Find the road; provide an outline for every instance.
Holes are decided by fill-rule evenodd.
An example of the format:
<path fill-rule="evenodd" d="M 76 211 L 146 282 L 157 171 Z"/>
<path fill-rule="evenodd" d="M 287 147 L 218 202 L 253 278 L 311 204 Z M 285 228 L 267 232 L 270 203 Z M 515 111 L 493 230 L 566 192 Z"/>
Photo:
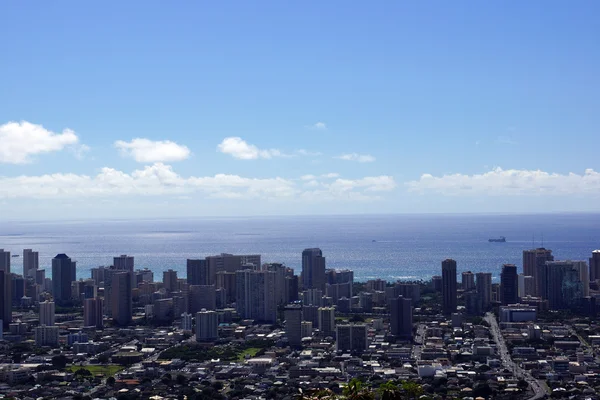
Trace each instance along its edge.
<path fill-rule="evenodd" d="M 548 393 L 545 385 L 541 382 L 535 379 L 528 371 L 524 370 L 512 360 L 511 356 L 508 350 L 502 334 L 496 320 L 495 316 L 491 313 L 487 313 L 485 319 L 490 325 L 490 331 L 497 346 L 498 350 L 503 366 L 510 371 L 511 371 L 516 378 L 526 380 L 535 394 L 528 400 L 536 400 L 544 398 Z"/>
<path fill-rule="evenodd" d="M 425 324 L 419 324 L 414 338 L 414 342 L 412 350 L 412 357 L 410 357 L 418 362 L 421 358 L 421 353 L 425 338 Z"/>

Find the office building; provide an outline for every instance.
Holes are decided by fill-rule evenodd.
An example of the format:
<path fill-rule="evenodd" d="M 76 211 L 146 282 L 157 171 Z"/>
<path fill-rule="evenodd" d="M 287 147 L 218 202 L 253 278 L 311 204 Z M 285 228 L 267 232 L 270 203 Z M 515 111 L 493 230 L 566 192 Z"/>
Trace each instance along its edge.
<path fill-rule="evenodd" d="M 7 329 L 12 321 L 12 278 L 10 265 L 11 257 L 10 252 L 0 249 L 0 289 L 3 289 L 0 293 L 0 320 L 2 320 L 4 328 Z"/>
<path fill-rule="evenodd" d="M 527 276 L 523 274 L 518 274 L 518 297 L 521 298 L 528 296 L 535 296 L 535 279 L 531 276 Z"/>
<path fill-rule="evenodd" d="M 323 291 L 319 289 L 308 289 L 303 292 L 303 304 L 305 305 L 309 305 L 322 306 Z"/>
<path fill-rule="evenodd" d="M 187 273 L 187 281 L 189 285 L 209 285 L 215 283 L 211 281 L 211 274 L 209 273 L 207 260 L 203 259 L 187 259 L 186 265 Z"/>
<path fill-rule="evenodd" d="M 39 325 L 54 326 L 55 324 L 55 303 L 50 301 L 44 301 L 39 304 Z"/>
<path fill-rule="evenodd" d="M 348 351 L 360 353 L 366 350 L 367 346 L 367 326 L 363 324 L 350 324 L 346 325 L 338 325 L 336 328 L 336 351 Z"/>
<path fill-rule="evenodd" d="M 302 318 L 303 320 L 312 322 L 315 328 L 319 328 L 319 323 L 318 312 L 319 306 L 314 305 L 310 305 L 306 306 L 306 305 L 302 307 Z"/>
<path fill-rule="evenodd" d="M 71 260 L 66 254 L 58 254 L 52 261 L 52 274 L 53 294 L 55 302 L 60 305 L 70 304 L 72 299 L 72 292 L 71 290 L 72 282 L 76 280 L 76 262 Z"/>
<path fill-rule="evenodd" d="M 134 275 L 134 287 L 138 287 L 141 283 L 146 282 L 153 282 L 154 280 L 154 273 L 150 270 L 146 268 L 142 270 L 135 270 Z"/>
<path fill-rule="evenodd" d="M 218 316 L 216 312 L 211 310 L 202 310 L 196 314 L 196 341 L 210 341 L 218 339 Z"/>
<path fill-rule="evenodd" d="M 475 288 L 475 275 L 470 271 L 465 271 L 467 272 L 462 272 L 461 277 L 461 286 L 464 291 L 468 291 L 476 289 Z"/>
<path fill-rule="evenodd" d="M 161 299 L 156 299 L 153 303 L 153 313 L 154 319 L 157 323 L 162 324 L 169 324 L 174 320 L 174 315 L 173 298 L 163 298 Z"/>
<path fill-rule="evenodd" d="M 551 310 L 569 309 L 577 305 L 583 297 L 584 290 L 583 285 L 580 279 L 580 271 L 576 269 L 573 261 L 547 261 L 545 265 L 538 268 L 538 276 L 543 299 L 548 300 L 548 305 Z"/>
<path fill-rule="evenodd" d="M 23 249 L 23 275 L 25 279 L 35 279 L 35 274 L 39 267 L 39 253 L 31 250 L 33 249 Z"/>
<path fill-rule="evenodd" d="M 288 303 L 286 296 L 286 292 L 285 288 L 287 273 L 287 269 L 284 265 L 277 263 L 270 263 L 263 266 L 264 270 L 272 272 L 275 274 L 275 298 L 278 305 Z"/>
<path fill-rule="evenodd" d="M 308 321 L 301 321 L 301 337 L 304 338 L 308 338 L 312 337 L 313 327 L 313 326 L 312 322 Z"/>
<path fill-rule="evenodd" d="M 46 326 L 42 325 L 35 328 L 34 330 L 35 342 L 36 346 L 41 347 L 43 346 L 56 347 L 58 346 L 59 328 L 58 326 Z"/>
<path fill-rule="evenodd" d="M 366 283 L 366 290 L 370 292 L 381 291 L 385 291 L 387 283 L 385 280 L 380 279 L 377 279 L 373 280 L 368 280 Z"/>
<path fill-rule="evenodd" d="M 216 274 L 220 272 L 230 272 L 234 273 L 239 270 L 248 269 L 259 269 L 261 265 L 261 255 L 236 255 L 223 253 L 219 255 L 211 256 L 206 257 L 206 260 L 208 268 L 208 273 L 210 277 L 209 284 L 215 284 Z M 246 268 L 246 266 L 250 266 L 251 264 L 253 268 Z"/>
<path fill-rule="evenodd" d="M 318 322 L 319 329 L 322 335 L 326 337 L 329 336 L 333 336 L 335 333 L 335 308 L 331 307 L 319 307 L 318 310 L 318 318 L 319 324 Z"/>
<path fill-rule="evenodd" d="M 412 306 L 412 301 L 410 298 L 406 298 L 402 296 L 398 296 L 397 298 L 390 300 L 390 326 L 392 335 L 402 339 L 411 339 L 412 337 L 413 311 Z"/>
<path fill-rule="evenodd" d="M 275 298 L 275 273 L 268 271 L 247 270 L 236 271 L 236 308 L 239 315 L 245 319 L 252 319 L 264 322 L 272 323 L 276 322 L 276 316 L 277 306 Z"/>
<path fill-rule="evenodd" d="M 112 319 L 116 325 L 125 326 L 132 322 L 132 273 L 125 270 L 120 271 L 116 271 L 112 274 L 111 295 Z"/>
<path fill-rule="evenodd" d="M 189 299 L 189 303 L 188 305 L 190 313 L 195 314 L 203 309 L 210 310 L 216 310 L 216 294 L 215 285 L 192 285 L 188 287 Z"/>
<path fill-rule="evenodd" d="M 361 292 L 359 295 L 359 307 L 361 308 L 363 312 L 370 313 L 373 311 L 373 293 L 365 292 Z"/>
<path fill-rule="evenodd" d="M 44 269 L 37 269 L 35 273 L 35 283 L 42 286 L 45 284 L 45 280 L 46 278 Z"/>
<path fill-rule="evenodd" d="M 84 327 L 94 327 L 97 329 L 103 329 L 103 298 L 89 298 L 84 300 Z"/>
<path fill-rule="evenodd" d="M 492 274 L 490 273 L 478 272 L 480 273 L 476 273 L 476 292 L 480 300 L 479 300 L 482 311 L 487 311 L 490 307 L 492 299 Z"/>
<path fill-rule="evenodd" d="M 187 331 L 191 332 L 193 329 L 193 314 L 192 314 L 185 312 L 181 314 L 181 319 L 180 326 L 183 331 Z"/>
<path fill-rule="evenodd" d="M 287 275 L 285 281 L 285 291 L 286 303 L 291 303 L 299 300 L 299 278 L 295 275 L 291 276 Z"/>
<path fill-rule="evenodd" d="M 312 289 L 320 289 L 321 291 L 325 291 L 325 272 L 326 266 L 325 257 L 323 257 L 321 249 L 315 248 L 311 248 L 309 249 L 305 249 L 302 253 L 302 280 L 303 290 Z"/>
<path fill-rule="evenodd" d="M 285 330 L 290 346 L 295 347 L 301 346 L 302 342 L 302 306 L 295 304 L 291 304 L 286 306 L 284 310 L 285 326 Z"/>
<path fill-rule="evenodd" d="M 21 275 L 11 274 L 12 286 L 12 302 L 13 306 L 20 306 L 21 300 L 25 295 L 25 286 L 26 280 Z"/>
<path fill-rule="evenodd" d="M 541 296 L 541 292 L 545 290 L 541 285 L 543 285 L 538 276 L 538 272 L 542 266 L 544 266 L 547 261 L 553 261 L 554 259 L 552 254 L 552 250 L 543 248 L 535 248 L 537 249 L 525 250 L 523 252 L 523 273 L 527 276 L 533 276 L 534 278 L 537 296 Z"/>
<path fill-rule="evenodd" d="M 591 282 L 598 280 L 600 280 L 600 250 L 595 250 L 592 252 L 592 256 L 589 260 L 589 278 Z"/>
<path fill-rule="evenodd" d="M 236 277 L 235 272 L 220 271 L 216 275 L 216 289 L 224 289 L 226 294 L 226 301 L 228 304 L 236 301 Z"/>
<path fill-rule="evenodd" d="M 583 293 L 583 297 L 586 297 L 590 295 L 590 289 L 589 268 L 587 262 L 583 261 L 573 261 L 573 267 L 578 271 L 579 279 L 582 285 Z"/>
<path fill-rule="evenodd" d="M 518 304 L 518 278 L 517 267 L 513 264 L 504 264 L 502 268 L 501 276 L 500 293 L 500 300 L 503 305 Z"/>
<path fill-rule="evenodd" d="M 447 259 L 442 262 L 442 308 L 444 314 L 449 315 L 456 311 L 457 307 L 457 265 L 455 260 Z"/>
<path fill-rule="evenodd" d="M 133 256 L 121 255 L 121 256 L 113 258 L 113 265 L 114 269 L 121 271 L 128 271 L 132 273 L 133 273 L 134 269 L 134 258 Z"/>
<path fill-rule="evenodd" d="M 177 291 L 178 289 L 178 283 L 177 272 L 171 269 L 170 269 L 166 271 L 163 271 L 163 284 L 165 289 L 168 293 Z"/>

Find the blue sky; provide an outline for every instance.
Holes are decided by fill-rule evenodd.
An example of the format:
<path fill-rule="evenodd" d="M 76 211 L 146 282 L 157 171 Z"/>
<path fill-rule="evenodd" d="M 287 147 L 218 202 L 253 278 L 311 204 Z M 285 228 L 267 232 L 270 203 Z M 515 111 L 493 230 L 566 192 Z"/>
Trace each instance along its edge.
<path fill-rule="evenodd" d="M 150 1 L 89 3 L 64 1 L 51 3 L 2 2 L 0 15 L 0 218 L 57 218 L 350 213 L 599 211 L 600 178 L 597 153 L 600 146 L 600 53 L 598 49 L 600 5 L 595 1 L 417 2 L 179 2 L 175 5 Z"/>

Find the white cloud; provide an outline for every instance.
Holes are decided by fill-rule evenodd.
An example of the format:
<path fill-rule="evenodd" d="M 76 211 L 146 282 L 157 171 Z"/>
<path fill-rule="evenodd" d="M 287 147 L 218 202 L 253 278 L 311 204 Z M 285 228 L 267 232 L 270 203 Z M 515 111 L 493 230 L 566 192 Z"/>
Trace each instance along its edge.
<path fill-rule="evenodd" d="M 246 199 L 258 198 L 269 199 L 284 199 L 292 201 L 303 198 L 327 199 L 360 199 L 375 198 L 368 193 L 392 190 L 395 186 L 393 178 L 385 176 L 377 177 L 367 177 L 354 180 L 338 179 L 331 182 L 317 182 L 309 186 L 319 186 L 318 190 L 309 190 L 295 180 L 278 177 L 270 178 L 248 178 L 237 175 L 220 174 L 203 177 L 183 177 L 176 173 L 171 166 L 157 163 L 129 173 L 106 167 L 95 176 L 71 174 L 54 174 L 35 176 L 0 177 L 0 199 L 17 199 L 21 198 L 48 199 L 56 198 L 63 199 L 96 197 L 103 198 L 114 198 L 120 196 L 160 196 L 179 197 L 197 193 L 213 198 Z"/>
<path fill-rule="evenodd" d="M 344 154 L 340 156 L 336 157 L 337 158 L 342 160 L 351 161 L 356 161 L 362 163 L 373 162 L 376 160 L 374 156 L 368 155 L 363 155 L 355 153 L 350 153 L 348 154 Z"/>
<path fill-rule="evenodd" d="M 321 131 L 327 130 L 327 127 L 325 123 L 323 122 L 316 122 L 315 124 L 311 125 L 308 126 L 308 128 L 315 130 L 323 130 Z"/>
<path fill-rule="evenodd" d="M 19 122 L 9 122 L 0 126 L 0 163 L 21 164 L 28 163 L 32 161 L 31 157 L 39 154 L 58 151 L 78 145 L 79 139 L 73 130 L 66 128 L 60 133 L 55 133 L 46 129 L 41 125 L 33 124 L 26 121 Z"/>
<path fill-rule="evenodd" d="M 564 174 L 552 173 L 539 170 L 504 170 L 500 168 L 496 168 L 482 174 L 467 175 L 463 174 L 453 174 L 436 177 L 430 174 L 423 174 L 419 180 L 412 181 L 405 183 L 409 191 L 422 193 L 427 192 L 434 192 L 451 195 L 473 195 L 477 194 L 492 195 L 543 195 L 548 196 L 552 195 L 593 194 L 600 194 L 600 174 L 592 169 L 586 169 L 583 174 L 570 173 Z"/>
<path fill-rule="evenodd" d="M 114 143 L 115 147 L 120 150 L 123 155 L 132 158 L 136 161 L 142 163 L 167 162 L 181 161 L 187 159 L 191 153 L 188 147 L 176 143 L 168 140 L 162 141 L 154 141 L 144 138 L 136 138 L 129 142 L 119 140 Z"/>
<path fill-rule="evenodd" d="M 217 146 L 217 150 L 225 154 L 228 154 L 237 159 L 249 160 L 262 158 L 267 159 L 275 157 L 289 157 L 277 149 L 260 149 L 256 146 L 248 143 L 240 137 L 227 137 Z"/>
<path fill-rule="evenodd" d="M 309 151 L 305 149 L 300 149 L 296 151 L 296 154 L 302 156 L 306 156 L 315 157 L 320 156 L 323 154 L 320 152 Z"/>
<path fill-rule="evenodd" d="M 300 180 L 308 181 L 318 179 L 320 178 L 325 179 L 330 179 L 337 178 L 341 175 L 337 173 L 328 173 L 317 176 L 310 174 L 301 176 Z"/>

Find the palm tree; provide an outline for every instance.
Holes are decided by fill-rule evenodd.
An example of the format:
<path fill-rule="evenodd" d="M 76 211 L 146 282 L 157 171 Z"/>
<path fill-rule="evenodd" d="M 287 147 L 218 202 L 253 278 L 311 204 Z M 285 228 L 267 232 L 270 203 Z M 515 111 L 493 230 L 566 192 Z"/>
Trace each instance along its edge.
<path fill-rule="evenodd" d="M 372 400 L 375 398 L 374 393 L 371 392 L 359 379 L 353 378 L 343 390 L 343 394 L 347 400 Z"/>

